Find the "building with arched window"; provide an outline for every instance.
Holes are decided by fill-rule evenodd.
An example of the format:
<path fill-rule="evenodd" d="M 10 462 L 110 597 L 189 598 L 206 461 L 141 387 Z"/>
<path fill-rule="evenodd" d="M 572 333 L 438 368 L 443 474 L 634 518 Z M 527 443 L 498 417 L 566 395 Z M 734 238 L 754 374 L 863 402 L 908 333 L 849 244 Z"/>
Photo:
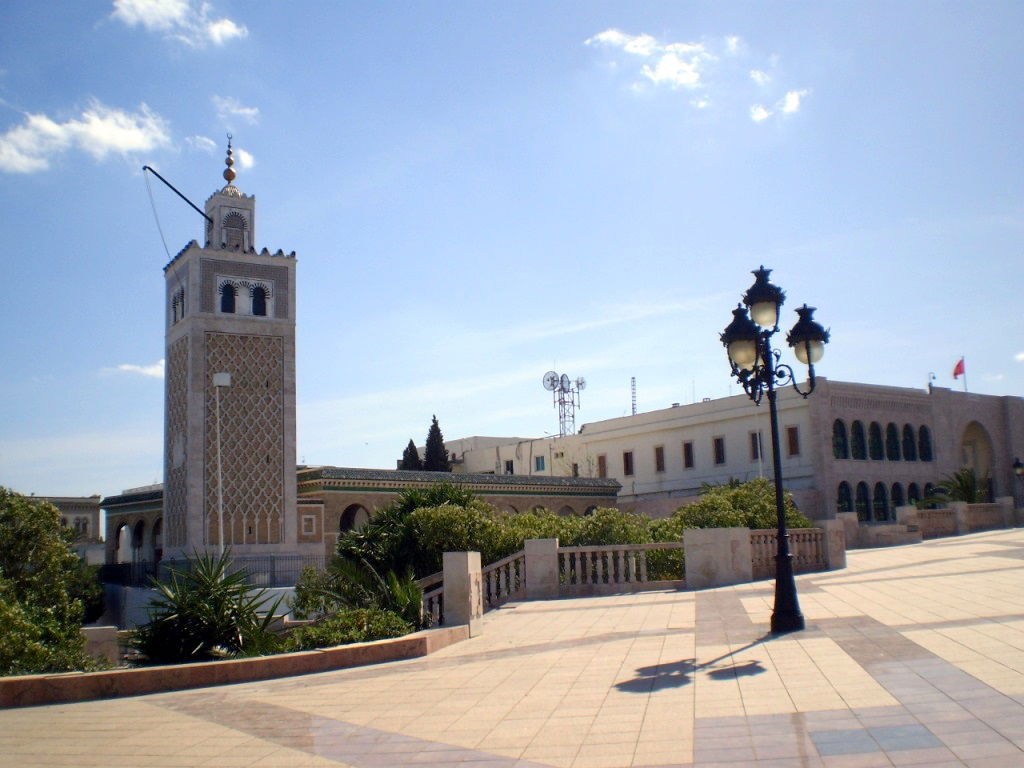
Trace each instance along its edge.
<path fill-rule="evenodd" d="M 864 522 L 894 522 L 896 507 L 922 497 L 918 489 L 936 485 L 942 477 L 968 465 L 991 477 L 994 497 L 1013 495 L 1013 456 L 1024 456 L 1024 399 L 971 394 L 942 388 L 923 390 L 817 379 L 816 391 L 806 400 L 788 388 L 779 391 L 778 405 L 784 483 L 802 510 L 813 518 L 828 518 L 840 511 L 856 511 Z M 700 495 L 701 485 L 772 476 L 771 455 L 751 446 L 769 445 L 767 405 L 755 406 L 745 394 L 584 424 L 576 435 L 538 439 L 475 437 L 445 442 L 458 471 L 555 475 L 593 474 L 616 478 L 622 485 L 618 504 L 661 517 Z"/>

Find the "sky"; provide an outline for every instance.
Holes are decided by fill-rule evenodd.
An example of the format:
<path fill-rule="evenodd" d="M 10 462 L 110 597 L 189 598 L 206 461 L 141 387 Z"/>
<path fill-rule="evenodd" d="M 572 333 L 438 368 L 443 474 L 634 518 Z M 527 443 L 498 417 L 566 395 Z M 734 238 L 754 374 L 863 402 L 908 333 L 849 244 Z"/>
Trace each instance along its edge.
<path fill-rule="evenodd" d="M 227 132 L 234 136 L 238 188 L 257 197 L 256 247 L 297 253 L 297 408 L 300 463 L 392 468 L 410 438 L 421 446 L 434 413 L 447 439 L 477 435 L 537 437 L 558 432 L 558 411 L 540 381 L 547 370 L 587 379 L 576 424 L 629 414 L 634 376 L 640 412 L 738 393 L 718 336 L 761 263 L 786 292 L 783 331 L 806 301 L 833 336 L 816 373 L 835 380 L 924 388 L 933 372 L 936 386 L 962 388 L 952 369 L 963 355 L 970 392 L 1024 395 L 1022 118 L 1024 5 L 1019 2 L 552 2 L 233 2 L 229 0 L 96 0 L 71 3 L 14 1 L 0 4 L 0 224 L 4 286 L 0 317 L 0 485 L 39 495 L 109 494 L 162 480 L 164 264 L 202 230 L 202 218 L 140 168 L 148 163 L 200 206 L 220 186 Z"/>

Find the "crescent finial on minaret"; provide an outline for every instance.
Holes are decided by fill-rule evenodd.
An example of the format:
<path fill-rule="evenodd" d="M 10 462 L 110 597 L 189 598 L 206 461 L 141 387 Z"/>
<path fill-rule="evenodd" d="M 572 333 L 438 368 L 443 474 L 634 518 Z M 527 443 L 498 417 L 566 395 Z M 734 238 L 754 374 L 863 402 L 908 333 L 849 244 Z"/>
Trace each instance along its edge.
<path fill-rule="evenodd" d="M 223 177 L 228 183 L 230 185 L 236 177 L 236 173 L 232 167 L 234 163 L 232 145 L 232 135 L 229 133 L 227 134 L 228 142 L 227 152 L 225 162 L 226 167 L 223 173 Z"/>

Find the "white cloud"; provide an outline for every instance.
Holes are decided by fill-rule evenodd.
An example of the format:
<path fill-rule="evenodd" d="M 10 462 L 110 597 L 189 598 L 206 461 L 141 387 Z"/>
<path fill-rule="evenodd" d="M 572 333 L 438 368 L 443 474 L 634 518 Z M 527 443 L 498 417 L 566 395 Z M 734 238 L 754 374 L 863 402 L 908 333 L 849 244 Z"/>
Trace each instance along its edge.
<path fill-rule="evenodd" d="M 1015 360 L 1019 362 L 1024 362 L 1024 351 L 1020 352 L 1015 355 Z"/>
<path fill-rule="evenodd" d="M 641 66 L 640 75 L 657 85 L 666 85 L 671 88 L 701 88 L 701 71 L 705 63 L 715 58 L 703 43 L 687 42 L 662 43 L 649 34 L 631 35 L 615 28 L 604 31 L 584 41 L 585 45 L 602 45 L 620 49 L 632 55 L 653 60 Z"/>
<path fill-rule="evenodd" d="M 242 119 L 251 124 L 255 124 L 259 118 L 259 107 L 246 106 L 240 103 L 238 99 L 234 97 L 224 97 L 213 95 L 212 100 L 217 111 L 219 118 L 223 121 L 227 122 L 233 117 L 237 117 Z"/>
<path fill-rule="evenodd" d="M 106 106 L 94 100 L 79 116 L 60 123 L 43 114 L 26 114 L 24 123 L 9 129 L 0 138 L 0 171 L 15 173 L 30 173 L 48 169 L 54 156 L 73 148 L 85 151 L 99 161 L 111 153 L 124 155 L 148 151 L 170 144 L 167 121 L 143 104 L 137 112 L 128 112 Z"/>
<path fill-rule="evenodd" d="M 223 18 L 207 24 L 206 29 L 208 36 L 215 45 L 221 45 L 230 40 L 236 38 L 243 38 L 247 36 L 248 30 L 244 25 L 240 25 L 227 18 Z"/>
<path fill-rule="evenodd" d="M 253 155 L 244 149 L 238 148 L 236 152 L 239 162 L 240 169 L 249 169 L 253 167 L 255 163 Z"/>
<path fill-rule="evenodd" d="M 772 80 L 771 75 L 764 71 L 755 69 L 750 71 L 750 78 L 756 83 L 761 86 L 767 85 Z"/>
<path fill-rule="evenodd" d="M 209 137 L 198 135 L 186 137 L 185 142 L 191 149 L 208 153 L 213 153 L 216 149 L 216 143 Z"/>
<path fill-rule="evenodd" d="M 140 375 L 148 378 L 163 379 L 165 370 L 165 361 L 162 359 L 151 365 L 119 364 L 115 370 Z"/>
<path fill-rule="evenodd" d="M 799 111 L 801 104 L 801 99 L 808 94 L 808 90 L 791 91 L 787 92 L 783 98 L 779 103 L 778 107 L 784 114 L 791 114 Z"/>
<path fill-rule="evenodd" d="M 704 96 L 691 100 L 691 105 L 698 109 L 704 109 L 708 107 L 711 102 L 709 98 Z"/>
<path fill-rule="evenodd" d="M 164 33 L 168 37 L 178 40 L 192 47 L 200 47 L 209 43 L 220 46 L 233 39 L 246 37 L 249 33 L 246 27 L 228 18 L 211 18 L 212 6 L 205 1 L 196 3 L 192 0 L 114 0 L 114 9 L 111 16 L 131 27 L 142 26 L 148 31 Z"/>
<path fill-rule="evenodd" d="M 726 52 L 732 55 L 738 54 L 742 42 L 740 37 L 736 36 L 728 36 L 725 41 L 726 48 Z"/>
<path fill-rule="evenodd" d="M 755 105 L 750 108 L 750 116 L 753 121 L 758 123 L 762 122 L 771 116 L 773 113 L 763 106 L 759 104 L 760 105 Z"/>

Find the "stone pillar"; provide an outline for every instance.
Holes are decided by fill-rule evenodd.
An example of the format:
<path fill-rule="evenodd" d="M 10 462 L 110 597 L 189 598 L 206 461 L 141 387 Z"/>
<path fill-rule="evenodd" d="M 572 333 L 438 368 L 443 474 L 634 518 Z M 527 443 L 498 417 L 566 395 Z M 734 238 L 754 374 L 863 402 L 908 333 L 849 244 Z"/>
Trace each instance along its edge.
<path fill-rule="evenodd" d="M 555 599 L 559 597 L 559 578 L 560 574 L 558 558 L 558 549 L 559 543 L 557 537 L 547 539 L 529 539 L 525 541 L 526 581 L 526 595 L 528 600 L 538 600 Z"/>
<path fill-rule="evenodd" d="M 720 528 L 716 529 L 685 529 L 684 536 L 685 578 L 687 589 L 697 589 L 751 582 L 753 577 L 750 532 L 749 528 Z"/>
<path fill-rule="evenodd" d="M 995 499 L 995 503 L 999 505 L 1002 516 L 1004 529 L 1016 526 L 1014 503 L 1014 497 L 999 497 Z"/>
<path fill-rule="evenodd" d="M 468 625 L 470 638 L 481 633 L 483 606 L 480 552 L 447 552 L 443 554 L 444 604 L 444 624 L 449 625 Z"/>
<path fill-rule="evenodd" d="M 968 503 L 959 501 L 950 501 L 947 506 L 954 511 L 955 525 L 954 535 L 961 535 L 969 533 L 970 529 L 968 519 Z"/>
<path fill-rule="evenodd" d="M 841 512 L 836 515 L 837 519 L 843 522 L 845 531 L 845 539 L 847 549 L 863 546 L 860 539 L 860 523 L 856 512 Z"/>
<path fill-rule="evenodd" d="M 846 527 L 844 521 L 836 519 L 815 521 L 824 531 L 824 552 L 827 570 L 838 570 L 846 567 Z"/>
<path fill-rule="evenodd" d="M 913 505 L 904 505 L 895 508 L 896 517 L 896 521 L 901 524 L 908 525 L 919 525 L 917 511 L 917 507 Z"/>

